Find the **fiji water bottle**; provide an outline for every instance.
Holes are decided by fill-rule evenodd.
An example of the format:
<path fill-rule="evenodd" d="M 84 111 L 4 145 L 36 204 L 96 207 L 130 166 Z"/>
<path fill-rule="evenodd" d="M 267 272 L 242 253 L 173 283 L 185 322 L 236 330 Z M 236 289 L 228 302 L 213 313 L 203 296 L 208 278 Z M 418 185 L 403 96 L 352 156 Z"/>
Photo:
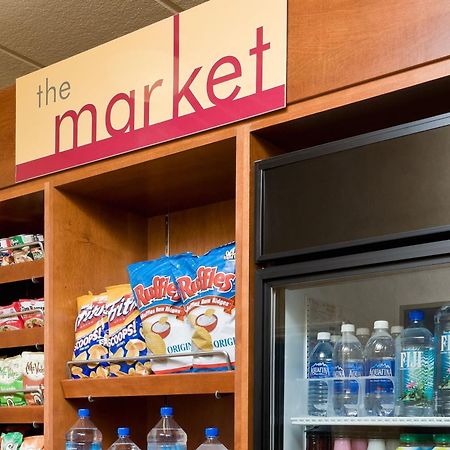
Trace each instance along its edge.
<path fill-rule="evenodd" d="M 433 402 L 434 392 L 434 345 L 433 336 L 431 332 L 423 326 L 424 315 L 423 311 L 417 310 L 413 310 L 408 313 L 409 326 L 403 330 L 396 342 L 397 394 L 397 398 L 396 415 L 416 417 L 425 416 L 432 416 L 434 412 Z"/>
<path fill-rule="evenodd" d="M 161 419 L 147 435 L 147 441 L 148 445 L 147 450 L 187 450 L 187 436 L 183 429 L 177 424 L 173 418 L 173 409 L 170 407 L 161 407 Z"/>
<path fill-rule="evenodd" d="M 117 432 L 118 434 L 118 439 L 110 446 L 108 450 L 140 450 L 140 448 L 130 439 L 130 435 L 129 428 L 118 428 Z"/>
<path fill-rule="evenodd" d="M 308 373 L 308 378 L 313 381 L 308 381 L 308 414 L 314 416 L 326 416 L 328 404 L 328 381 L 315 381 L 315 379 L 326 378 L 331 378 L 333 375 L 333 348 L 330 342 L 330 333 L 326 332 L 319 332 L 317 336 L 318 341 L 311 354 L 310 359 Z"/>
<path fill-rule="evenodd" d="M 374 331 L 366 346 L 365 353 L 365 375 L 369 377 L 379 377 L 383 376 L 392 377 L 387 379 L 380 378 L 368 379 L 366 385 L 365 406 L 367 415 L 372 416 L 389 416 L 393 415 L 395 402 L 394 399 L 394 387 L 393 378 L 395 375 L 395 345 L 391 336 L 388 331 L 389 325 L 387 321 L 380 320 L 374 322 Z"/>
<path fill-rule="evenodd" d="M 343 324 L 341 328 L 342 338 L 338 341 L 333 350 L 334 376 L 338 379 L 334 381 L 334 409 L 337 416 L 357 416 L 359 408 L 358 400 L 359 400 L 359 380 L 338 380 L 341 378 L 358 378 L 362 376 L 364 372 L 363 355 L 361 344 L 354 334 L 355 328 L 353 324 Z"/>
<path fill-rule="evenodd" d="M 66 441 L 65 450 L 102 450 L 102 435 L 90 419 L 90 413 L 88 409 L 78 409 L 78 420 L 69 430 L 66 434 Z"/>
<path fill-rule="evenodd" d="M 227 450 L 225 446 L 221 444 L 218 438 L 219 435 L 218 428 L 206 428 L 205 431 L 205 442 L 198 447 L 197 450 Z"/>
<path fill-rule="evenodd" d="M 437 414 L 441 416 L 450 416 L 450 305 L 445 305 L 435 314 L 435 342 L 436 346 L 435 350 L 436 364 L 436 384 L 437 410 Z"/>

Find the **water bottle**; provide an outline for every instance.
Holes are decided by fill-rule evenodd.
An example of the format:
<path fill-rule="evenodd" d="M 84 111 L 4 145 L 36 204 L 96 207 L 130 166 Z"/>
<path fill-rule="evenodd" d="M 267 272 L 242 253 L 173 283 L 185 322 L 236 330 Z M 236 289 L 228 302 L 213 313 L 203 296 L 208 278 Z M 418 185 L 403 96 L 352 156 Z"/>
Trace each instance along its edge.
<path fill-rule="evenodd" d="M 363 350 L 364 350 L 370 337 L 370 332 L 369 328 L 357 328 L 356 331 L 356 336 L 361 344 Z"/>
<path fill-rule="evenodd" d="M 102 435 L 90 419 L 90 413 L 88 409 L 78 409 L 78 420 L 69 430 L 66 434 L 66 441 L 65 450 L 102 450 Z"/>
<path fill-rule="evenodd" d="M 108 450 L 140 450 L 140 448 L 130 439 L 130 435 L 129 428 L 118 428 L 117 433 L 119 438 L 110 446 Z"/>
<path fill-rule="evenodd" d="M 434 347 L 433 336 L 431 332 L 423 326 L 424 315 L 423 311 L 417 310 L 413 310 L 408 313 L 409 326 L 402 331 L 396 342 L 397 394 L 397 398 L 396 415 L 412 417 L 433 416 L 434 412 L 433 402 L 434 392 Z"/>
<path fill-rule="evenodd" d="M 450 434 L 436 434 L 438 435 L 434 435 L 434 450 L 449 450 L 450 448 Z"/>
<path fill-rule="evenodd" d="M 395 346 L 394 341 L 388 332 L 389 326 L 387 321 L 380 320 L 374 322 L 374 331 L 367 344 L 364 355 L 365 357 L 365 375 L 369 377 L 377 377 L 384 376 L 391 377 L 390 379 L 367 379 L 366 386 L 365 406 L 367 415 L 372 416 L 389 416 L 393 415 L 395 403 L 394 398 L 394 385 L 392 377 L 395 376 Z"/>
<path fill-rule="evenodd" d="M 330 333 L 326 332 L 319 332 L 317 336 L 318 341 L 311 354 L 308 372 L 308 379 L 329 378 L 333 377 L 333 348 L 330 342 Z M 308 381 L 308 413 L 312 416 L 326 416 L 328 404 L 328 381 Z"/>
<path fill-rule="evenodd" d="M 353 324 L 343 324 L 341 328 L 342 336 L 333 349 L 334 376 L 339 379 L 334 381 L 334 406 L 335 414 L 339 416 L 357 416 L 359 408 L 358 399 L 359 401 L 359 381 L 355 380 L 343 381 L 338 378 L 355 378 L 363 376 L 364 371 L 363 354 L 361 344 L 354 334 L 355 328 Z"/>
<path fill-rule="evenodd" d="M 391 327 L 391 335 L 394 340 L 394 342 L 399 335 L 400 335 L 404 328 L 405 327 L 398 325 L 396 325 Z"/>
<path fill-rule="evenodd" d="M 173 409 L 170 407 L 161 407 L 161 419 L 147 435 L 147 441 L 148 445 L 147 450 L 187 450 L 187 436 L 183 429 L 177 424 L 173 418 Z"/>
<path fill-rule="evenodd" d="M 227 450 L 225 446 L 218 441 L 219 431 L 218 433 L 218 428 L 206 428 L 205 431 L 205 439 L 204 443 L 200 445 L 197 449 L 198 450 Z"/>
<path fill-rule="evenodd" d="M 450 416 L 450 305 L 445 305 L 435 314 L 435 342 L 436 346 L 435 350 L 436 364 L 436 384 L 437 410 L 437 414 L 441 416 Z"/>
<path fill-rule="evenodd" d="M 331 335 L 330 339 L 330 343 L 334 349 L 335 344 L 340 340 L 341 336 L 336 334 L 332 334 L 334 335 Z"/>

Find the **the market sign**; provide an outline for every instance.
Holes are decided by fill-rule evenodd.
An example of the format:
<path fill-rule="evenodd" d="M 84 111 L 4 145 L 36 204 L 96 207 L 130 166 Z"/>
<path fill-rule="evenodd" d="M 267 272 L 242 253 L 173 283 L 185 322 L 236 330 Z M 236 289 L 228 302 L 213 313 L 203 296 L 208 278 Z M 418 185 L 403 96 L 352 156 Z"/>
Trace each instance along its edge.
<path fill-rule="evenodd" d="M 187 11 L 18 79 L 16 98 L 16 181 L 21 181 L 135 150 L 268 112 L 286 106 L 286 64 L 287 0 L 212 0 Z"/>

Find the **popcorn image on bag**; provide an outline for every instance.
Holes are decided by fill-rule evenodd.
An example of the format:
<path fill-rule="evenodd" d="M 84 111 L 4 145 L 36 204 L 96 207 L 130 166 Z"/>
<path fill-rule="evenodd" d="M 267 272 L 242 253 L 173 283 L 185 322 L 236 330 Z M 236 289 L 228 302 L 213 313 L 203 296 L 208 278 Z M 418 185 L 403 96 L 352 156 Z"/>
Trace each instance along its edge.
<path fill-rule="evenodd" d="M 44 314 L 43 316 L 44 308 L 44 299 L 19 299 L 20 311 L 23 312 L 29 311 L 31 310 L 40 309 L 43 313 L 37 312 L 29 314 L 25 314 L 20 316 L 24 323 L 24 328 L 43 327 L 44 325 Z"/>
<path fill-rule="evenodd" d="M 2 391 L 23 389 L 23 362 L 21 356 L 16 356 L 0 360 L 0 406 L 21 406 L 25 405 L 25 398 L 23 393 L 11 394 L 2 394 Z"/>
<path fill-rule="evenodd" d="M 125 284 L 106 288 L 108 299 L 107 311 L 109 327 L 109 358 L 146 356 L 148 352 L 142 332 L 141 319 L 136 300 L 133 295 L 130 284 Z M 148 375 L 151 371 L 151 365 L 150 361 L 141 361 L 138 360 L 134 361 L 110 363 L 110 377 L 129 375 Z"/>
<path fill-rule="evenodd" d="M 0 306 L 0 331 L 12 331 L 19 330 L 24 328 L 24 324 L 22 318 L 18 315 L 16 316 L 2 317 L 10 314 L 20 312 L 21 310 L 19 302 L 15 302 L 10 305 L 6 306 Z"/>
<path fill-rule="evenodd" d="M 44 352 L 23 352 L 22 355 L 23 379 L 23 388 L 38 388 L 44 385 Z M 42 392 L 37 391 L 35 392 L 29 392 L 25 393 L 25 400 L 28 405 L 42 405 L 44 402 Z"/>
<path fill-rule="evenodd" d="M 192 346 L 194 351 L 227 351 L 233 366 L 235 362 L 235 242 L 211 250 L 202 257 L 187 257 L 183 255 L 174 256 L 171 260 L 176 278 L 177 285 L 184 304 L 189 321 L 192 327 Z M 227 364 L 224 356 L 210 356 L 194 357 L 194 370 L 226 370 Z"/>
<path fill-rule="evenodd" d="M 75 325 L 75 344 L 74 348 L 73 359 L 83 361 L 108 358 L 108 330 L 107 305 L 108 297 L 106 293 L 96 295 L 89 294 L 82 296 L 77 299 L 78 309 L 78 314 Z M 108 363 L 101 363 L 82 364 L 71 367 L 72 378 L 106 378 L 109 373 Z"/>
<path fill-rule="evenodd" d="M 147 347 L 152 355 L 175 355 L 191 351 L 190 334 L 182 302 L 176 287 L 169 257 L 164 256 L 156 260 L 132 264 L 128 268 L 130 280 L 140 313 L 143 327 L 143 333 Z M 152 361 L 152 372 L 157 373 L 170 373 L 188 371 L 192 368 L 192 357 L 187 356 L 156 360 Z"/>
<path fill-rule="evenodd" d="M 19 450 L 44 450 L 44 436 L 42 435 L 37 436 L 24 437 L 22 445 Z"/>

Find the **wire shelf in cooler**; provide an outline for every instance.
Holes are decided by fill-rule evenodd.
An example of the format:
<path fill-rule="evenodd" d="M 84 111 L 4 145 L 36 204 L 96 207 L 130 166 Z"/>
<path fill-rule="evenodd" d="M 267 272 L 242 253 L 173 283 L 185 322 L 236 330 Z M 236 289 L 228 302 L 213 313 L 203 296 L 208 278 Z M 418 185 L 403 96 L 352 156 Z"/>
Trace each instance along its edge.
<path fill-rule="evenodd" d="M 450 427 L 450 417 L 339 417 L 335 416 L 331 417 L 303 416 L 298 417 L 292 417 L 290 422 L 294 425 L 313 426 L 323 425 L 356 426 L 406 426 L 429 427 Z"/>

